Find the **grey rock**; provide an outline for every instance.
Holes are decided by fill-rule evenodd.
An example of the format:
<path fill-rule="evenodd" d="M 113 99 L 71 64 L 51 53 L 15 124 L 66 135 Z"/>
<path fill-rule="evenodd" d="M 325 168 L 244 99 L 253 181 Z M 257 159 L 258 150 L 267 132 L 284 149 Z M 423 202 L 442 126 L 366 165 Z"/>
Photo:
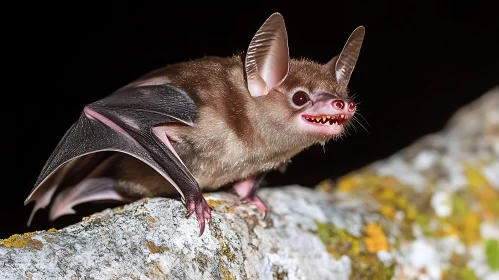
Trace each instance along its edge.
<path fill-rule="evenodd" d="M 12 248 L 0 247 L 0 279 L 236 279 L 348 279 L 350 268 L 350 259 L 346 256 L 336 259 L 329 254 L 321 241 L 313 232 L 316 228 L 314 220 L 326 222 L 333 216 L 338 220 L 337 210 L 322 196 L 318 196 L 315 191 L 297 186 L 290 186 L 277 189 L 262 189 L 261 194 L 272 207 L 268 219 L 263 220 L 258 210 L 241 204 L 235 195 L 227 193 L 208 194 L 207 199 L 214 208 L 212 228 L 207 228 L 202 237 L 198 237 L 198 224 L 194 218 L 185 219 L 186 212 L 184 207 L 179 201 L 165 198 L 144 199 L 116 209 L 108 209 L 92 216 L 79 223 L 54 232 L 38 232 L 25 235 L 26 239 L 14 249 L 12 243 L 4 242 Z M 349 222 L 343 219 L 342 223 L 346 226 Z"/>

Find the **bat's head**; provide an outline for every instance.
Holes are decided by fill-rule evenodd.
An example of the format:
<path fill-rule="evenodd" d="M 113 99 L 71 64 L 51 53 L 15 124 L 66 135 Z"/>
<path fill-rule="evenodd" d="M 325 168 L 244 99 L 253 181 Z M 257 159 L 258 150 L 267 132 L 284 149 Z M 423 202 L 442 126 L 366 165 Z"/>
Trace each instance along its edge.
<path fill-rule="evenodd" d="M 355 29 L 348 39 L 341 53 L 331 59 L 328 63 L 322 64 L 305 59 L 297 60 L 289 58 L 287 35 L 283 18 L 279 13 L 273 13 L 258 31 L 251 41 L 245 60 L 246 77 L 248 90 L 255 100 L 259 100 L 260 106 L 271 106 L 265 110 L 277 124 L 287 128 L 292 127 L 294 134 L 298 133 L 313 141 L 323 141 L 342 134 L 346 125 L 350 122 L 356 112 L 356 103 L 349 98 L 347 86 L 358 57 L 363 40 L 365 32 L 362 26 Z"/>

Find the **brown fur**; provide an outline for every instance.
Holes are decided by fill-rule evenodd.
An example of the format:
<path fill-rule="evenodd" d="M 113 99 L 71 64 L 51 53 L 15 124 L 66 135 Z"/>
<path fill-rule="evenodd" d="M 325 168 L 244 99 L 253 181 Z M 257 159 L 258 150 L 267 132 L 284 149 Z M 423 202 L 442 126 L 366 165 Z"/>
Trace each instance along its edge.
<path fill-rule="evenodd" d="M 253 98 L 247 89 L 242 56 L 237 55 L 228 58 L 206 57 L 193 61 L 174 64 L 155 71 L 142 77 L 131 85 L 135 86 L 157 80 L 168 80 L 170 84 L 187 92 L 196 103 L 198 112 L 194 127 L 179 125 L 170 126 L 169 136 L 176 151 L 204 190 L 214 190 L 226 184 L 243 179 L 261 172 L 274 169 L 304 149 L 316 143 L 325 143 L 329 138 L 324 136 L 305 133 L 297 129 L 294 116 L 300 112 L 290 105 L 291 93 L 289 91 L 298 86 L 308 88 L 310 92 L 320 91 L 344 98 L 348 95 L 345 89 L 339 87 L 331 71 L 324 65 L 308 60 L 290 60 L 290 68 L 287 77 L 282 84 L 266 96 Z"/>

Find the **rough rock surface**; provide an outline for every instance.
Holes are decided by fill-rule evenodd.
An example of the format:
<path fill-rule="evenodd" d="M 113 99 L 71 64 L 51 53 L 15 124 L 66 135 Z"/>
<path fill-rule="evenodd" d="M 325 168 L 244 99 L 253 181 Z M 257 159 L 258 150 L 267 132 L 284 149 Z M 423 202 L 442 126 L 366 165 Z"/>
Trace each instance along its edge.
<path fill-rule="evenodd" d="M 264 221 L 256 209 L 240 204 L 235 195 L 224 193 L 206 194 L 207 201 L 214 209 L 213 224 L 202 237 L 198 237 L 198 225 L 194 218 L 184 219 L 186 212 L 180 201 L 162 198 L 144 199 L 119 208 L 105 210 L 64 229 L 19 234 L 0 241 L 0 279 L 483 279 L 499 279 L 499 87 L 459 111 L 441 132 L 427 136 L 396 154 L 336 180 L 325 180 L 314 190 L 296 186 L 260 189 L 259 195 L 270 205 L 269 214 Z"/>

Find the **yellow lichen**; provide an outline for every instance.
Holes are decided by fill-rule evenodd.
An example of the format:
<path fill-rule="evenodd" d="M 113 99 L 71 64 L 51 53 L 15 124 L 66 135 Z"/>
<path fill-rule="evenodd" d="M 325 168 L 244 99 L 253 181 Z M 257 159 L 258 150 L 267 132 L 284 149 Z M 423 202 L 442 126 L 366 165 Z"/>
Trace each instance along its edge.
<path fill-rule="evenodd" d="M 149 250 L 152 254 L 161 253 L 169 250 L 169 248 L 165 246 L 157 246 L 154 242 L 150 241 L 146 241 L 145 244 Z"/>
<path fill-rule="evenodd" d="M 384 189 L 379 196 L 380 199 L 385 200 L 393 200 L 395 198 L 396 194 L 396 193 L 393 189 L 387 188 L 389 189 Z"/>
<path fill-rule="evenodd" d="M 441 227 L 441 231 L 443 236 L 459 236 L 459 232 L 456 228 L 456 227 L 451 224 L 446 223 L 442 223 Z"/>
<path fill-rule="evenodd" d="M 464 175 L 467 180 L 467 187 L 455 191 L 451 190 L 450 199 L 452 208 L 449 215 L 438 216 L 431 205 L 434 192 L 438 184 L 438 178 L 431 179 L 423 189 L 417 191 L 413 186 L 403 183 L 391 176 L 379 176 L 369 168 L 350 174 L 339 179 L 336 184 L 336 191 L 348 192 L 353 195 L 369 195 L 380 204 L 379 213 L 396 224 L 403 236 L 397 236 L 394 246 L 414 237 L 415 222 L 425 236 L 437 238 L 451 236 L 457 236 L 465 245 L 469 246 L 480 241 L 480 225 L 482 221 L 489 221 L 496 222 L 499 218 L 499 193 L 486 178 L 479 163 L 474 164 L 464 163 Z M 351 274 L 352 278 L 359 278 L 359 274 L 364 276 L 363 268 L 369 269 L 377 261 L 375 253 L 381 250 L 391 250 L 380 225 L 375 223 L 366 225 L 365 234 L 360 240 L 344 231 L 329 225 L 318 224 L 318 235 L 324 243 L 328 252 L 336 258 L 346 254 L 351 258 L 353 266 L 351 270 L 359 272 Z M 464 265 L 452 264 L 442 275 L 446 279 L 475 279 L 475 274 Z M 325 180 L 317 188 L 328 191 L 335 188 L 332 180 Z M 365 279 L 377 279 L 373 275 Z M 463 259 L 468 260 L 468 255 L 463 255 Z M 354 249 L 356 243 L 358 248 Z"/>
<path fill-rule="evenodd" d="M 36 249 L 40 250 L 43 246 L 43 244 L 41 241 L 30 238 L 35 235 L 36 235 L 36 232 L 27 232 L 29 233 L 19 234 L 15 234 L 6 239 L 0 240 L 0 246 L 4 246 L 8 248 L 22 248 L 25 246 Z"/>
<path fill-rule="evenodd" d="M 368 251 L 372 253 L 375 253 L 381 250 L 389 250 L 389 247 L 385 236 L 381 228 L 378 224 L 372 223 L 370 223 L 366 225 L 365 231 L 365 235 L 363 239 Z"/>
<path fill-rule="evenodd" d="M 54 228 L 49 228 L 51 229 L 47 230 L 47 232 L 52 233 L 58 231 Z"/>
<path fill-rule="evenodd" d="M 394 201 L 398 208 L 405 209 L 413 205 L 409 205 L 409 203 L 406 197 L 402 196 L 397 196 L 394 200 Z"/>
<path fill-rule="evenodd" d="M 384 216 L 390 219 L 392 219 L 394 217 L 395 213 L 395 209 L 392 205 L 388 205 L 382 205 L 380 209 L 380 213 Z"/>
<path fill-rule="evenodd" d="M 233 208 L 226 205 L 227 204 L 220 200 L 215 200 L 207 199 L 206 201 L 208 205 L 212 208 L 219 208 L 216 210 L 221 210 L 228 213 L 232 213 L 234 210 Z"/>
<path fill-rule="evenodd" d="M 352 176 L 348 176 L 340 178 L 337 184 L 337 189 L 340 191 L 348 192 L 352 190 L 357 184 L 358 182 L 356 178 Z"/>
<path fill-rule="evenodd" d="M 320 192 L 329 193 L 330 193 L 335 189 L 335 185 L 332 179 L 326 179 L 322 181 L 317 185 L 316 185 L 314 189 Z"/>
<path fill-rule="evenodd" d="M 230 249 L 227 245 L 226 243 L 222 242 L 220 244 L 222 254 L 224 255 L 231 261 L 233 260 L 234 256 Z"/>
<path fill-rule="evenodd" d="M 396 211 L 400 211 L 405 214 L 404 216 L 405 222 L 412 222 L 415 218 L 417 214 L 417 207 L 410 202 L 409 201 L 408 197 L 412 196 L 413 192 L 412 187 L 403 184 L 394 177 L 390 176 L 378 176 L 370 171 L 364 171 L 353 175 L 349 175 L 340 179 L 337 186 L 339 190 L 341 190 L 353 192 L 368 193 L 382 205 L 379 210 L 382 215 L 390 219 L 394 219 Z"/>
<path fill-rule="evenodd" d="M 466 176 L 468 183 L 469 188 L 473 191 L 474 191 L 482 187 L 489 185 L 488 181 L 487 180 L 483 174 L 476 168 L 470 164 L 465 162 L 464 167 L 464 175 Z"/>
<path fill-rule="evenodd" d="M 493 221 L 499 219 L 499 192 L 490 185 L 488 185 L 477 191 L 476 196 L 479 203 L 481 207 L 481 215 L 484 220 Z"/>
<path fill-rule="evenodd" d="M 223 242 L 220 243 L 220 248 L 217 255 L 219 256 L 219 263 L 218 265 L 219 271 L 222 277 L 222 279 L 229 280 L 234 280 L 235 278 L 231 273 L 227 267 L 226 265 L 228 265 L 226 262 L 225 258 L 224 258 L 220 256 L 223 256 L 227 257 L 228 261 L 232 261 L 234 259 L 234 255 L 227 244 Z"/>
<path fill-rule="evenodd" d="M 228 268 L 223 265 L 224 264 L 220 262 L 219 265 L 219 270 L 223 280 L 234 280 L 236 279 L 231 273 Z"/>
<path fill-rule="evenodd" d="M 217 200 L 213 200 L 209 199 L 210 200 L 206 200 L 207 204 L 211 207 L 214 208 L 220 205 L 221 203 L 221 202 Z"/>
<path fill-rule="evenodd" d="M 467 245 L 471 245 L 477 242 L 480 238 L 480 221 L 479 217 L 477 213 L 469 212 L 464 218 L 464 227 L 460 230 L 463 230 L 463 240 Z"/>
<path fill-rule="evenodd" d="M 491 184 L 479 169 L 479 168 L 468 163 L 465 165 L 464 172 L 468 182 L 468 186 L 472 197 L 476 199 L 480 206 L 481 213 L 481 218 L 485 220 L 495 220 L 499 218 L 499 193 Z"/>
<path fill-rule="evenodd" d="M 334 258 L 339 258 L 343 255 L 347 255 L 352 261 L 352 274 L 349 276 L 353 279 L 390 279 L 394 271 L 394 264 L 386 267 L 377 257 L 376 253 L 371 252 L 367 249 L 367 245 L 358 238 L 345 231 L 335 227 L 333 224 L 325 224 L 316 222 L 317 229 L 316 233 L 326 247 L 326 249 Z M 370 229 L 369 232 L 377 234 L 377 229 Z"/>
<path fill-rule="evenodd" d="M 417 208 L 411 205 L 409 206 L 408 206 L 406 210 L 405 215 L 406 218 L 411 221 L 415 220 L 418 214 L 418 212 Z"/>

